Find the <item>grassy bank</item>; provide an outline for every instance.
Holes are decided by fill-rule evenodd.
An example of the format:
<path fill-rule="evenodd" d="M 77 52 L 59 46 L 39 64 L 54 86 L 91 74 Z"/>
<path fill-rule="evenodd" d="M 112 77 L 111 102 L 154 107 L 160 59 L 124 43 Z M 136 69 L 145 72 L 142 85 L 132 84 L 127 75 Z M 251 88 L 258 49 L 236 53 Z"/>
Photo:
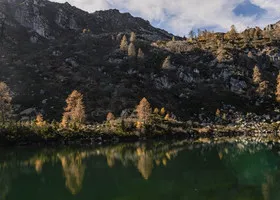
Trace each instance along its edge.
<path fill-rule="evenodd" d="M 81 125 L 74 124 L 67 127 L 61 127 L 57 122 L 49 123 L 45 123 L 38 125 L 34 122 L 24 123 L 8 123 L 0 125 L 0 145 L 27 145 L 39 143 L 61 143 L 65 144 L 72 143 L 107 143 L 127 141 L 156 140 L 183 139 L 215 138 L 230 137 L 238 137 L 257 138 L 261 140 L 277 141 L 280 140 L 280 123 L 278 122 L 271 123 L 257 122 L 234 124 L 201 124 L 197 122 L 182 122 L 170 119 L 164 119 L 155 115 L 149 122 L 139 124 L 136 119 L 116 119 L 99 124 L 89 125 Z"/>

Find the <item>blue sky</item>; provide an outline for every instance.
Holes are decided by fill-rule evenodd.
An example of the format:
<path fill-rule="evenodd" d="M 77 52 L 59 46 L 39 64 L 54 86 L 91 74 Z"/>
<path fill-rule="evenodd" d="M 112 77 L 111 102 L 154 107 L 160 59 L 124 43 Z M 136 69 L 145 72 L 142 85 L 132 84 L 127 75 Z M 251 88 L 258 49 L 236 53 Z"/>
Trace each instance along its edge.
<path fill-rule="evenodd" d="M 140 17 L 150 21 L 154 26 L 165 29 L 170 32 L 179 35 L 187 35 L 190 30 L 200 28 L 204 28 L 216 31 L 227 31 L 233 23 L 240 32 L 247 27 L 254 27 L 256 26 L 263 27 L 268 24 L 274 23 L 280 20 L 280 0 L 172 0 L 108 0 L 68 0 L 69 3 L 73 5 L 89 12 L 93 12 L 97 10 L 103 10 L 112 8 L 116 8 L 123 12 L 130 12 L 132 15 Z M 54 1 L 63 3 L 66 0 L 52 0 Z"/>

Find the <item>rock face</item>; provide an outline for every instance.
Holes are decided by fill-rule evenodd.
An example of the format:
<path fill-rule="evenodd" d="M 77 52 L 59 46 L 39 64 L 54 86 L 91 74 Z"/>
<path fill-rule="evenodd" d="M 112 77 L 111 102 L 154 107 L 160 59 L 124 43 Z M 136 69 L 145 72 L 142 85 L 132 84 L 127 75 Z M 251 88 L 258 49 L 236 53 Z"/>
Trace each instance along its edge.
<path fill-rule="evenodd" d="M 279 70 L 277 62 L 271 62 L 271 57 L 280 52 L 277 45 L 263 46 L 235 49 L 230 48 L 226 45 L 212 48 L 213 43 L 204 48 L 194 42 L 189 42 L 178 37 L 175 41 L 171 41 L 172 35 L 163 30 L 151 26 L 149 22 L 126 13 L 121 13 L 115 9 L 90 13 L 85 12 L 66 3 L 62 4 L 41 0 L 1 0 L 0 5 L 0 26 L 4 33 L 0 35 L 0 81 L 5 81 L 11 88 L 14 93 L 14 104 L 19 105 L 25 116 L 40 111 L 46 119 L 55 119 L 60 120 L 67 96 L 75 89 L 83 93 L 87 112 L 88 120 L 104 120 L 109 111 L 120 116 L 125 109 L 132 110 L 142 97 L 146 97 L 154 107 L 164 107 L 181 119 L 204 116 L 203 112 L 214 114 L 216 110 L 225 104 L 235 106 L 238 111 L 245 112 L 252 110 L 260 110 L 263 106 L 267 110 L 276 107 L 272 96 L 276 77 Z M 267 93 L 270 98 L 260 100 L 256 93 L 257 85 L 252 84 L 252 75 L 253 67 L 257 64 L 263 73 L 263 81 L 269 81 L 270 85 Z M 136 33 L 135 49 L 137 53 L 140 48 L 144 54 L 143 58 L 128 57 L 127 53 L 120 50 L 120 41 L 124 34 L 128 39 L 132 30 Z"/>
<path fill-rule="evenodd" d="M 6 17 L 8 21 L 13 22 L 15 21 L 24 27 L 35 32 L 46 39 L 53 39 L 66 31 L 73 30 L 80 31 L 84 29 L 88 29 L 95 34 L 113 32 L 132 32 L 130 31 L 140 32 L 148 37 L 160 39 L 172 37 L 172 35 L 163 30 L 157 29 L 151 26 L 149 22 L 140 18 L 136 18 L 127 13 L 122 14 L 117 10 L 100 11 L 90 14 L 74 7 L 67 3 L 62 4 L 46 1 L 48 0 L 20 0 L 16 1 L 12 0 L 3 0 L 0 4 L 0 13 Z"/>

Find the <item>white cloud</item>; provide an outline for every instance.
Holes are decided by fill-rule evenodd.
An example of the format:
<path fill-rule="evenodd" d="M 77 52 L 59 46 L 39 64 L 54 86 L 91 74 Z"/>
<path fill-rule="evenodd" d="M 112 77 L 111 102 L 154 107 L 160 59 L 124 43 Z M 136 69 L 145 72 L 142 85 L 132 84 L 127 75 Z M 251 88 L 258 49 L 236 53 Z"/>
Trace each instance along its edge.
<path fill-rule="evenodd" d="M 135 16 L 138 16 L 148 20 L 161 27 L 163 27 L 176 34 L 183 35 L 188 33 L 192 28 L 207 27 L 214 27 L 216 31 L 227 30 L 234 23 L 239 31 L 249 26 L 263 26 L 267 24 L 276 22 L 278 17 L 280 17 L 280 4 L 279 0 L 251 0 L 252 3 L 259 6 L 268 12 L 258 20 L 255 16 L 247 17 L 249 16 L 236 16 L 233 12 L 234 8 L 239 4 L 246 0 L 166 0 L 89 0 L 68 0 L 69 3 L 87 11 L 92 12 L 98 10 L 102 10 L 110 8 L 115 8 L 128 11 Z M 66 2 L 63 0 L 53 0 L 59 2 Z"/>

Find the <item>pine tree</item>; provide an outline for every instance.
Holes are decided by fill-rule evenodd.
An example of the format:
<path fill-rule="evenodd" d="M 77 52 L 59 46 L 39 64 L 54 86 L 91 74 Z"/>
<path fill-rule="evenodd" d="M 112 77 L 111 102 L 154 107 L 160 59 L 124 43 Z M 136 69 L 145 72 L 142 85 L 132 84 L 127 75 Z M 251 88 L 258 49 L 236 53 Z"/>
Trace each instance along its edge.
<path fill-rule="evenodd" d="M 63 116 L 61 124 L 63 127 L 68 126 L 68 124 L 74 124 L 79 125 L 84 123 L 85 119 L 85 108 L 83 102 L 83 95 L 76 90 L 74 90 L 68 97 L 66 100 L 67 106 L 64 110 Z"/>
<path fill-rule="evenodd" d="M 120 48 L 122 51 L 127 51 L 128 49 L 128 44 L 127 40 L 126 35 L 124 35 L 121 41 Z"/>
<path fill-rule="evenodd" d="M 258 66 L 256 65 L 253 70 L 253 78 L 252 76 L 253 82 L 254 84 L 258 84 L 262 81 L 261 74 L 261 73 Z"/>
<path fill-rule="evenodd" d="M 83 103 L 82 98 L 78 98 L 77 101 L 76 107 L 73 109 L 72 118 L 73 122 L 79 124 L 83 124 L 85 120 L 85 108 Z"/>
<path fill-rule="evenodd" d="M 11 102 L 12 100 L 10 88 L 3 82 L 0 82 L 0 122 L 4 123 L 8 119 L 11 114 L 12 109 Z"/>
<path fill-rule="evenodd" d="M 129 47 L 128 48 L 128 56 L 131 57 L 135 57 L 136 56 L 136 52 L 135 47 L 133 43 L 130 43 Z"/>
<path fill-rule="evenodd" d="M 139 120 L 144 122 L 145 123 L 149 120 L 151 115 L 152 111 L 150 104 L 146 98 L 143 98 L 140 102 L 138 106 L 136 108 L 137 115 Z"/>
<path fill-rule="evenodd" d="M 265 96 L 263 95 L 267 94 L 269 86 L 269 82 L 267 81 L 263 81 L 261 82 L 260 82 L 258 87 L 256 91 L 260 96 Z"/>
<path fill-rule="evenodd" d="M 157 108 L 155 108 L 153 112 L 155 114 L 159 114 L 159 109 Z"/>
<path fill-rule="evenodd" d="M 277 77 L 277 83 L 275 95 L 276 95 L 276 101 L 280 103 L 280 71 Z"/>
<path fill-rule="evenodd" d="M 165 115 L 166 111 L 164 107 L 162 109 L 161 107 L 160 114 L 161 115 L 163 115 L 161 116 Z"/>
<path fill-rule="evenodd" d="M 46 123 L 43 118 L 43 116 L 40 112 L 36 117 L 36 122 L 35 122 L 37 126 L 41 127 L 45 125 L 46 125 Z"/>
<path fill-rule="evenodd" d="M 133 32 L 131 32 L 130 41 L 132 43 L 134 43 L 136 40 L 136 34 Z"/>
<path fill-rule="evenodd" d="M 235 40 L 236 38 L 237 40 L 238 34 L 234 25 L 232 25 L 230 31 L 225 34 L 225 39 L 231 40 L 233 43 Z"/>
<path fill-rule="evenodd" d="M 164 120 L 169 121 L 170 119 L 170 114 L 166 114 L 164 118 Z"/>
<path fill-rule="evenodd" d="M 139 48 L 138 51 L 137 58 L 140 59 L 144 59 L 144 54 L 141 48 Z"/>
<path fill-rule="evenodd" d="M 107 115 L 106 120 L 109 121 L 115 120 L 115 117 L 112 112 L 109 112 Z"/>

